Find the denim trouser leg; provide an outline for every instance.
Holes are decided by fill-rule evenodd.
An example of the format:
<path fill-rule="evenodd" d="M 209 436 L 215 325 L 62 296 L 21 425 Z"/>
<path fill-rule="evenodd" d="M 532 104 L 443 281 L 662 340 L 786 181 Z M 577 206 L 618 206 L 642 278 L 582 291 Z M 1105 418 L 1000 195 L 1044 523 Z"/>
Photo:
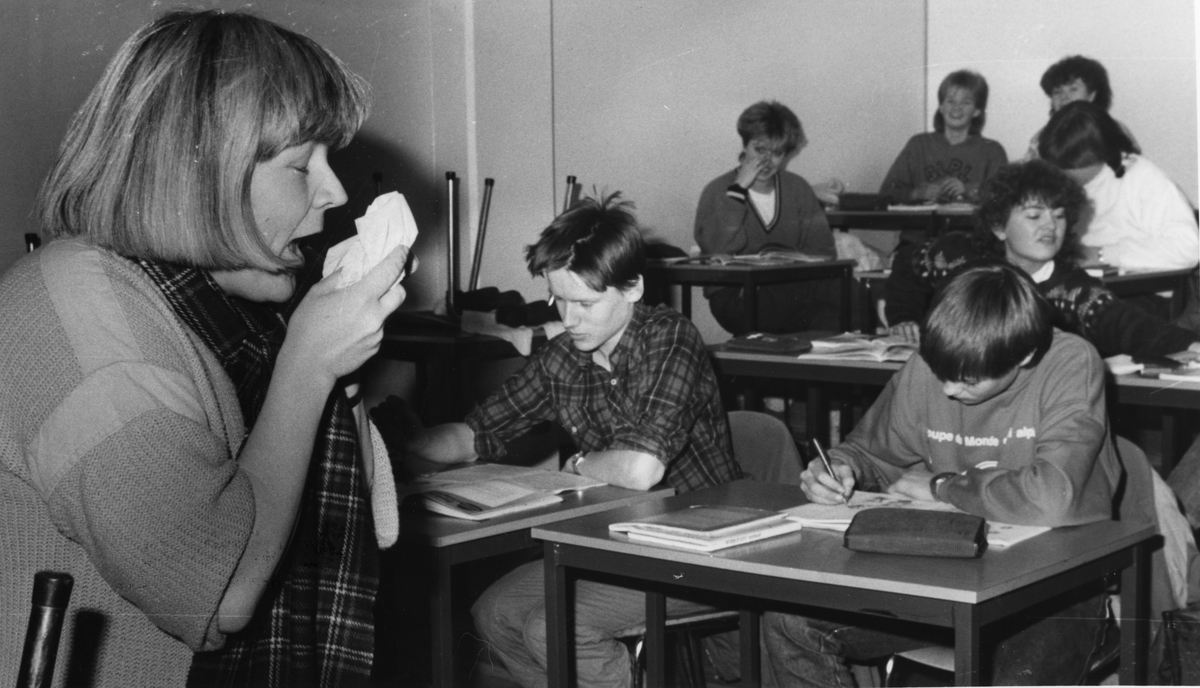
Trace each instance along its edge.
<path fill-rule="evenodd" d="M 543 562 L 535 561 L 517 568 L 489 587 L 472 608 L 477 629 L 516 680 L 524 686 L 540 688 L 547 685 L 546 617 Z M 575 637 L 576 673 L 579 686 L 602 688 L 625 688 L 630 685 L 631 671 L 628 649 L 613 637 L 615 632 L 645 621 L 645 594 L 640 591 L 587 581 L 578 581 L 575 586 Z M 697 603 L 667 598 L 667 613 L 673 615 L 712 609 Z"/>
<path fill-rule="evenodd" d="M 770 612 L 763 615 L 763 641 L 776 682 L 782 688 L 800 687 L 809 688 L 852 688 L 856 684 L 847 665 L 847 659 L 868 660 L 930 644 L 927 640 L 917 639 L 849 625 L 845 623 L 820 620 L 796 615 Z"/>

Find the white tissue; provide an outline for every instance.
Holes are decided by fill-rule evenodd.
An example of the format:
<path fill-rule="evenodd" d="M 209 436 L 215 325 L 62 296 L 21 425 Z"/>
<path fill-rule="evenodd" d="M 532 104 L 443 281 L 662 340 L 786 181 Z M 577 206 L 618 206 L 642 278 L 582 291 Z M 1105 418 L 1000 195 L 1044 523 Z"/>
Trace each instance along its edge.
<path fill-rule="evenodd" d="M 1139 372 L 1145 368 L 1144 364 L 1133 362 L 1132 357 L 1126 354 L 1120 354 L 1104 359 L 1104 361 L 1110 372 L 1114 375 L 1122 375 Z"/>
<path fill-rule="evenodd" d="M 356 282 L 400 244 L 411 248 L 418 235 L 417 224 L 403 195 L 397 192 L 389 192 L 378 197 L 372 202 L 363 216 L 355 220 L 358 234 L 328 249 L 323 268 L 323 276 L 328 276 L 340 267 L 342 271 L 339 276 L 337 287 L 341 288 Z"/>

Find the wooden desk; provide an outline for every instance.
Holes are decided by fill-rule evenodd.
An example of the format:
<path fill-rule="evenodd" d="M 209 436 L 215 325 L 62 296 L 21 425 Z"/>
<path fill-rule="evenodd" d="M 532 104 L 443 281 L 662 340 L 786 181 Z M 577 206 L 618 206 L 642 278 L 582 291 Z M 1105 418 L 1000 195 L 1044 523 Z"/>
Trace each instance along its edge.
<path fill-rule="evenodd" d="M 655 686 L 662 676 L 665 595 L 687 588 L 738 595 L 748 607 L 789 610 L 792 604 L 907 620 L 954 629 L 957 684 L 978 684 L 981 670 L 981 627 L 1087 583 L 1121 573 L 1121 685 L 1145 682 L 1148 645 L 1149 542 L 1158 534 L 1155 525 L 1113 521 L 1054 530 L 1003 550 L 989 550 L 979 559 L 926 558 L 857 553 L 842 548 L 842 534 L 811 529 L 707 555 L 637 544 L 608 535 L 608 523 L 637 519 L 697 504 L 739 504 L 779 510 L 805 501 L 799 487 L 740 481 L 724 486 L 535 528 L 532 535 L 545 543 L 549 679 L 552 686 L 572 686 L 574 621 L 570 590 L 574 580 L 601 574 L 647 591 L 647 675 Z M 758 666 L 756 661 L 743 655 L 743 665 Z M 755 654 L 757 645 L 742 649 Z"/>
<path fill-rule="evenodd" d="M 833 209 L 825 211 L 826 217 L 831 228 L 845 230 L 852 229 L 874 229 L 920 231 L 928 232 L 929 238 L 950 230 L 968 230 L 973 228 L 974 210 L 956 206 L 950 207 L 931 206 L 928 210 L 898 211 L 853 211 Z"/>
<path fill-rule="evenodd" d="M 858 385 L 868 387 L 883 387 L 902 364 L 852 361 L 809 360 L 788 356 L 725 351 L 720 344 L 709 347 L 715 371 L 725 383 L 737 378 L 785 380 L 808 383 L 806 417 L 810 432 L 821 438 L 829 436 L 828 413 L 829 407 L 824 387 L 839 385 Z M 1190 444 L 1187 416 L 1200 409 L 1200 383 L 1155 380 L 1132 375 L 1110 376 L 1106 392 L 1110 410 L 1115 406 L 1146 406 L 1161 409 L 1163 413 L 1161 473 L 1166 476 Z"/>
<path fill-rule="evenodd" d="M 1119 297 L 1139 296 L 1168 291 L 1172 291 L 1171 304 L 1171 318 L 1183 315 L 1191 289 L 1190 283 L 1195 283 L 1198 276 L 1198 268 L 1185 269 L 1133 272 L 1120 275 L 1103 276 L 1102 280 L 1107 288 Z"/>
<path fill-rule="evenodd" d="M 467 366 L 468 361 L 491 361 L 517 357 L 521 354 L 510 342 L 497 337 L 462 332 L 455 327 L 406 321 L 395 322 L 390 320 L 386 323 L 379 355 L 387 359 L 412 362 L 415 366 L 419 402 L 417 411 L 427 425 L 456 421 L 461 421 L 473 403 L 467 392 L 470 387 Z"/>
<path fill-rule="evenodd" d="M 646 278 L 658 280 L 665 284 L 682 284 L 681 311 L 686 317 L 691 318 L 691 285 L 716 285 L 739 286 L 744 290 L 746 307 L 744 317 L 749 331 L 757 331 L 757 287 L 766 285 L 835 278 L 840 280 L 840 323 L 843 330 L 850 327 L 852 273 L 856 260 L 831 260 L 816 263 L 796 262 L 763 265 L 755 264 L 731 264 L 727 265 L 650 261 L 646 268 Z"/>
<path fill-rule="evenodd" d="M 1147 295 L 1168 291 L 1172 292 L 1171 303 L 1171 317 L 1177 317 L 1184 312 L 1191 289 L 1190 283 L 1198 279 L 1198 273 L 1196 268 L 1171 270 L 1135 272 L 1118 275 L 1110 275 L 1099 278 L 1115 296 L 1124 297 Z M 886 270 L 856 271 L 853 276 L 862 282 L 860 303 L 855 306 L 866 316 L 864 330 L 873 332 L 878 322 L 872 300 L 872 284 L 886 281 L 892 270 Z"/>
<path fill-rule="evenodd" d="M 452 688 L 458 685 L 455 680 L 455 634 L 452 621 L 455 607 L 454 569 L 457 565 L 537 546 L 529 534 L 532 527 L 642 502 L 658 501 L 673 494 L 673 489 L 642 492 L 611 486 L 603 486 L 564 495 L 563 502 L 548 507 L 477 522 L 443 516 L 416 509 L 401 509 L 400 546 L 413 549 L 433 567 L 432 588 L 429 592 L 431 603 L 433 660 L 433 686 Z"/>

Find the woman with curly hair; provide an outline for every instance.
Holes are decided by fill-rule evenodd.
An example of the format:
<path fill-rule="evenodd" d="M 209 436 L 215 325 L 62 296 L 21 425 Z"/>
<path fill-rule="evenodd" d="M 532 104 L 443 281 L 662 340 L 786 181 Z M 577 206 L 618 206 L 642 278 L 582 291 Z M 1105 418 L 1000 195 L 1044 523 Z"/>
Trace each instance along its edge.
<path fill-rule="evenodd" d="M 1041 159 L 1005 166 L 982 187 L 974 232 L 952 232 L 898 255 L 885 287 L 886 313 L 891 332 L 915 341 L 919 338 L 917 323 L 923 319 L 936 288 L 960 267 L 979 261 L 1002 259 L 1028 273 L 1055 310 L 1055 327 L 1083 336 L 1105 356 L 1120 354 L 1155 356 L 1187 350 L 1200 353 L 1200 337 L 1117 299 L 1101 282 L 1077 265 L 1082 250 L 1075 228 L 1087 199 L 1081 187 L 1063 172 Z"/>

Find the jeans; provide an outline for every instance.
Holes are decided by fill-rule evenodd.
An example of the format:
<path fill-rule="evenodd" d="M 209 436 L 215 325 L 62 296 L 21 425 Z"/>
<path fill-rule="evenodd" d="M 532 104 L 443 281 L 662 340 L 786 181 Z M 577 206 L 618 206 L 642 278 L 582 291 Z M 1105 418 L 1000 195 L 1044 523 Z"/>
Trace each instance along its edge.
<path fill-rule="evenodd" d="M 476 628 L 486 641 L 489 651 L 501 660 L 507 669 L 522 686 L 540 688 L 547 685 L 546 617 L 543 561 L 534 561 L 518 567 L 488 588 L 472 608 Z M 575 585 L 575 640 L 576 674 L 579 686 L 624 688 L 630 685 L 632 676 L 629 651 L 616 639 L 612 633 L 645 622 L 645 596 L 643 592 L 580 579 Z M 708 606 L 683 600 L 668 598 L 666 604 L 667 615 L 674 615 L 713 610 Z"/>
<path fill-rule="evenodd" d="M 1036 605 L 1012 617 L 984 627 L 983 658 L 983 679 L 987 685 L 1043 685 L 1076 683 L 1087 669 L 1088 656 L 1104 623 L 1105 596 L 1090 589 L 1065 600 L 1056 599 Z M 953 644 L 952 634 L 944 629 L 931 629 L 931 634 L 922 636 L 920 625 L 888 626 L 885 630 L 855 626 L 845 622 L 808 618 L 797 615 L 770 612 L 763 616 L 763 640 L 775 679 L 781 687 L 801 686 L 815 688 L 856 686 L 846 661 L 869 661 L 881 659 L 891 654 L 934 644 Z"/>

